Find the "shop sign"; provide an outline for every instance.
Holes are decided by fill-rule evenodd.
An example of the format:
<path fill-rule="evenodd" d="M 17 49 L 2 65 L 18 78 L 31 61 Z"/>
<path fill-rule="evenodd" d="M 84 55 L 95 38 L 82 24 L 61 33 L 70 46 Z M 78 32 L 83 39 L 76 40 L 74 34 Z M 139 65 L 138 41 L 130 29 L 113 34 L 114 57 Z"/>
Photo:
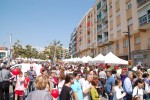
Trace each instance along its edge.
<path fill-rule="evenodd" d="M 134 55 L 135 60 L 137 58 L 144 58 L 143 55 L 144 54 L 138 54 Z"/>

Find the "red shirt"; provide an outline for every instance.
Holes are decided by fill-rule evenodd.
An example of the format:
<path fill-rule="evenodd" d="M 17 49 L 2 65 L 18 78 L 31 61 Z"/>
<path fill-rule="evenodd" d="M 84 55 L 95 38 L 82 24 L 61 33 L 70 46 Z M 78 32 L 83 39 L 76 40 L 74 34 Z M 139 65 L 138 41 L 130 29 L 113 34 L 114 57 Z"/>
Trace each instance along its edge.
<path fill-rule="evenodd" d="M 27 84 L 28 85 L 30 81 L 29 77 L 26 77 L 24 81 L 24 87 L 27 88 Z"/>
<path fill-rule="evenodd" d="M 44 68 L 45 67 L 41 67 L 40 72 L 42 75 L 42 72 Z"/>

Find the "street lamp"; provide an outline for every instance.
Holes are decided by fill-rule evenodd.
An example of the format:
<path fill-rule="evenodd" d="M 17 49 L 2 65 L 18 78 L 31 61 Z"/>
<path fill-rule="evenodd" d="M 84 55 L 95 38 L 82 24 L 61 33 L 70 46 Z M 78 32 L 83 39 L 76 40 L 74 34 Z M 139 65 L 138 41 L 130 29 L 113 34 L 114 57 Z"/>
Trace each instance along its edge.
<path fill-rule="evenodd" d="M 128 60 L 131 60 L 131 53 L 130 40 L 131 37 L 130 32 L 130 27 L 128 25 L 128 31 L 127 32 L 123 32 L 123 33 L 127 33 L 128 37 L 128 43 L 129 49 L 128 47 L 129 51 Z"/>

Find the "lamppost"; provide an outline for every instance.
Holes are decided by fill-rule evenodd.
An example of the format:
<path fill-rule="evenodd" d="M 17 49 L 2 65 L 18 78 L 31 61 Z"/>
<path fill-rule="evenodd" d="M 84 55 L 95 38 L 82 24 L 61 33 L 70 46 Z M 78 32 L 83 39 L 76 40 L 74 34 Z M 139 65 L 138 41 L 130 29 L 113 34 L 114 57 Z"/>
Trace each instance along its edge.
<path fill-rule="evenodd" d="M 130 40 L 131 37 L 130 32 L 130 27 L 128 25 L 128 31 L 127 32 L 123 32 L 123 33 L 127 33 L 128 37 L 128 50 L 129 48 L 128 60 L 131 60 L 131 53 Z"/>

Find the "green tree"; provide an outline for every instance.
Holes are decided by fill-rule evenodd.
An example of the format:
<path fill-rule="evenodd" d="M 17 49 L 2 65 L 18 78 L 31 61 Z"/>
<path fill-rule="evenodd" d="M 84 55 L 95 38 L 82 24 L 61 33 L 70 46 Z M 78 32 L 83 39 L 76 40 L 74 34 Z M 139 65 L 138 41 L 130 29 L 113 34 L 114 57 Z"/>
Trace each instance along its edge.
<path fill-rule="evenodd" d="M 22 53 L 24 53 L 24 49 L 23 49 L 21 44 L 19 40 L 17 40 L 12 47 L 14 48 L 12 48 L 13 54 L 13 58 L 17 58 L 17 57 L 21 56 Z"/>

